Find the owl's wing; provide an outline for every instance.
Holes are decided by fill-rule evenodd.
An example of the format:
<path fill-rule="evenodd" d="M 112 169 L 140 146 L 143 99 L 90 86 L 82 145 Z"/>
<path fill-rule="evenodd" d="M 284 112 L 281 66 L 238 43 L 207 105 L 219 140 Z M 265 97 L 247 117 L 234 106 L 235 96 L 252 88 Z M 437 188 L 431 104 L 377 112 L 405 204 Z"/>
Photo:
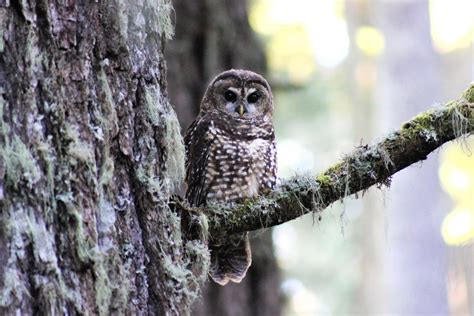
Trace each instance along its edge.
<path fill-rule="evenodd" d="M 186 170 L 186 174 L 185 181 L 187 185 L 186 198 L 189 203 L 194 206 L 199 206 L 205 202 L 207 191 L 205 184 L 205 180 L 206 166 L 209 158 L 210 146 L 210 139 L 206 137 L 206 133 L 208 130 L 208 122 L 204 119 L 198 117 L 190 126 L 188 129 L 184 139 L 186 154 L 186 160 L 185 164 Z"/>

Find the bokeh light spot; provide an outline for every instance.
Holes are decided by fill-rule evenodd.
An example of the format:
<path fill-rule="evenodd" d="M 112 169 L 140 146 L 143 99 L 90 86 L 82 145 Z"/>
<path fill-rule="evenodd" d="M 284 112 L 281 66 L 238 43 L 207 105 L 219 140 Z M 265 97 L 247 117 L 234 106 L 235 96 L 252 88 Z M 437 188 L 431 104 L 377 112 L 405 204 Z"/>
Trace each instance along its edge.
<path fill-rule="evenodd" d="M 448 1 L 444 0 L 430 0 L 430 11 L 431 33 L 435 47 L 442 53 L 446 53 L 462 47 L 468 47 L 472 44 L 474 36 L 474 1 L 470 0 L 452 0 Z"/>
<path fill-rule="evenodd" d="M 444 240 L 448 245 L 452 245 L 456 246 L 463 245 L 471 241 L 474 237 L 474 213 L 471 208 L 466 207 L 456 209 L 448 214 L 445 218 L 442 225 L 442 235 Z"/>
<path fill-rule="evenodd" d="M 287 76 L 292 82 L 305 82 L 313 75 L 315 68 L 315 64 L 309 39 L 307 32 L 303 26 L 294 25 L 283 28 L 270 39 L 268 45 L 268 61 L 271 71 L 281 75 Z"/>
<path fill-rule="evenodd" d="M 361 51 L 367 55 L 372 56 L 378 56 L 383 52 L 385 43 L 384 37 L 380 31 L 373 27 L 368 26 L 364 26 L 357 29 L 355 36 L 355 41 L 358 47 Z"/>

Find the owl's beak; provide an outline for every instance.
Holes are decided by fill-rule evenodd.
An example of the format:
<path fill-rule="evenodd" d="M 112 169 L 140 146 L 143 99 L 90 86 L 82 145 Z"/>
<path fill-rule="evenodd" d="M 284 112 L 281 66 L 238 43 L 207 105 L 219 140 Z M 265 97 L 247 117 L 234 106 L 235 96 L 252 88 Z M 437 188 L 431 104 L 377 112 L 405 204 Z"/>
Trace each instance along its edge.
<path fill-rule="evenodd" d="M 240 104 L 238 108 L 238 112 L 242 118 L 243 114 L 247 111 L 246 110 L 243 105 L 244 104 Z"/>

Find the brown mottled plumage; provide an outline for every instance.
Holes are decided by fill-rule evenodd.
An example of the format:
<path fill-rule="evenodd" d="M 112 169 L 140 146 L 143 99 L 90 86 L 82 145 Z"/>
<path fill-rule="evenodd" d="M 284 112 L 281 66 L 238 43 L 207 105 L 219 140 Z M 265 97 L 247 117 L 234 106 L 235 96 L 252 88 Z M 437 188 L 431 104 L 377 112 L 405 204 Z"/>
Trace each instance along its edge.
<path fill-rule="evenodd" d="M 187 186 L 186 199 L 194 206 L 200 206 L 212 201 L 219 202 L 240 202 L 271 190 L 276 182 L 276 153 L 274 132 L 272 120 L 273 108 L 273 99 L 271 90 L 265 79 L 252 71 L 231 69 L 217 76 L 208 87 L 202 101 L 198 116 L 188 129 L 185 137 L 186 153 L 186 180 Z M 209 246 L 211 253 L 211 263 L 210 274 L 215 282 L 224 285 L 230 281 L 239 282 L 243 279 L 251 263 L 251 253 L 247 233 L 228 236 L 225 240 L 211 240 Z"/>

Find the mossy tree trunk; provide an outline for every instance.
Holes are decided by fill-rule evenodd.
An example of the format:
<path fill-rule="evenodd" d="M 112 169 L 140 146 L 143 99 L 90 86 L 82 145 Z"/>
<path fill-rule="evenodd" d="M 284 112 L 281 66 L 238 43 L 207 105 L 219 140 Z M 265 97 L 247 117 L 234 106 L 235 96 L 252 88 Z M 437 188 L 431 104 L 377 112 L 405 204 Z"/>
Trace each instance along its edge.
<path fill-rule="evenodd" d="M 248 5 L 246 0 L 182 0 L 174 2 L 176 17 L 176 33 L 172 41 L 167 42 L 166 59 L 168 66 L 168 83 L 171 101 L 175 107 L 183 129 L 187 128 L 198 112 L 202 96 L 210 80 L 220 72 L 232 68 L 244 68 L 265 74 L 266 62 L 262 46 L 249 25 L 247 13 Z M 256 234 L 251 240 L 253 261 L 247 276 L 241 284 L 230 284 L 223 287 L 211 282 L 204 283 L 202 298 L 194 307 L 192 315 L 244 315 L 275 316 L 281 313 L 280 275 L 276 261 L 270 230 Z"/>
<path fill-rule="evenodd" d="M 170 18 L 171 6 L 166 0 L 120 1 L 0 1 L 0 314 L 87 314 L 186 314 L 196 293 L 195 279 L 187 267 L 186 247 L 181 240 L 179 217 L 170 210 L 167 203 L 174 183 L 182 181 L 182 146 L 177 119 L 167 100 L 163 49 L 165 38 L 171 35 Z"/>

